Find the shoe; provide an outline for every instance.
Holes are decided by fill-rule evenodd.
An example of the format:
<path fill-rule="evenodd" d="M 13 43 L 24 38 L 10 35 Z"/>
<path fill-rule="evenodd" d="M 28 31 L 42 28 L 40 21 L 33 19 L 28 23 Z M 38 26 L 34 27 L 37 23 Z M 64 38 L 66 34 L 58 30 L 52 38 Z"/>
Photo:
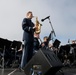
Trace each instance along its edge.
<path fill-rule="evenodd" d="M 19 68 L 20 73 L 21 72 L 24 72 L 23 68 Z"/>

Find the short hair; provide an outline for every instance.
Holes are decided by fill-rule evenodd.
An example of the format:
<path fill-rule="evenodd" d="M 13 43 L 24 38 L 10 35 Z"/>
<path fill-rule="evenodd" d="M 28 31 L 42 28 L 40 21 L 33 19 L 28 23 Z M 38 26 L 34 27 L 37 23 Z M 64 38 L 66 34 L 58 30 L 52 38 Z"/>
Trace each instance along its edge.
<path fill-rule="evenodd" d="M 48 39 L 48 37 L 46 36 L 42 39 L 46 39 L 44 38 Z"/>
<path fill-rule="evenodd" d="M 28 11 L 26 15 L 28 16 L 30 12 L 31 14 L 32 12 L 32 11 Z"/>

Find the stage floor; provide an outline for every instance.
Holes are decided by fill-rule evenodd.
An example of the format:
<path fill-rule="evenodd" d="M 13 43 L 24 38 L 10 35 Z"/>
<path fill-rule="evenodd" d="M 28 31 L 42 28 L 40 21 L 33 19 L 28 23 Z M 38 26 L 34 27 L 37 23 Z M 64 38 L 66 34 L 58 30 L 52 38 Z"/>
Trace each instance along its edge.
<path fill-rule="evenodd" d="M 18 70 L 19 69 L 13 68 L 8 68 L 4 69 L 0 69 L 0 75 L 25 75 L 25 73 Z"/>
<path fill-rule="evenodd" d="M 27 75 L 23 72 L 19 71 L 19 69 L 13 68 L 8 68 L 4 69 L 0 69 L 0 75 Z M 70 67 L 72 68 L 68 67 L 64 67 L 60 69 L 55 75 L 76 75 L 76 67 Z"/>

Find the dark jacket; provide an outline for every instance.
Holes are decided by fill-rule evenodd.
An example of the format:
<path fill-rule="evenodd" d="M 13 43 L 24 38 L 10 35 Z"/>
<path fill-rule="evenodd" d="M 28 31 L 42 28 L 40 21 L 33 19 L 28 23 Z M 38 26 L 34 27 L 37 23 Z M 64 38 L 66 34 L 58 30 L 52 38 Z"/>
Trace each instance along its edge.
<path fill-rule="evenodd" d="M 33 41 L 34 37 L 33 34 L 34 36 L 34 31 L 33 27 L 34 25 L 32 21 L 30 19 L 24 18 L 22 24 L 22 28 L 24 32 L 23 33 L 23 42 L 24 40 L 29 41 Z"/>
<path fill-rule="evenodd" d="M 37 38 L 35 36 L 34 38 L 34 45 L 33 50 L 39 50 L 40 46 L 40 44 Z"/>

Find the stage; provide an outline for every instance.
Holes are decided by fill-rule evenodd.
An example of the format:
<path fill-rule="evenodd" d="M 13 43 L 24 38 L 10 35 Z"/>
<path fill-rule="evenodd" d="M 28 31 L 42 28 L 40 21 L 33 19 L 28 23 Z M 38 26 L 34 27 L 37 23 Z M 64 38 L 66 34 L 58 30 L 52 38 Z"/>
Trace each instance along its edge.
<path fill-rule="evenodd" d="M 27 75 L 23 72 L 19 71 L 19 69 L 17 68 L 7 68 L 3 69 L 0 69 L 0 75 Z M 76 67 L 64 67 L 60 69 L 55 75 L 76 75 Z"/>
<path fill-rule="evenodd" d="M 25 75 L 25 73 L 20 71 L 18 70 L 20 69 L 12 68 L 7 68 L 5 69 L 0 69 L 0 75 Z"/>

